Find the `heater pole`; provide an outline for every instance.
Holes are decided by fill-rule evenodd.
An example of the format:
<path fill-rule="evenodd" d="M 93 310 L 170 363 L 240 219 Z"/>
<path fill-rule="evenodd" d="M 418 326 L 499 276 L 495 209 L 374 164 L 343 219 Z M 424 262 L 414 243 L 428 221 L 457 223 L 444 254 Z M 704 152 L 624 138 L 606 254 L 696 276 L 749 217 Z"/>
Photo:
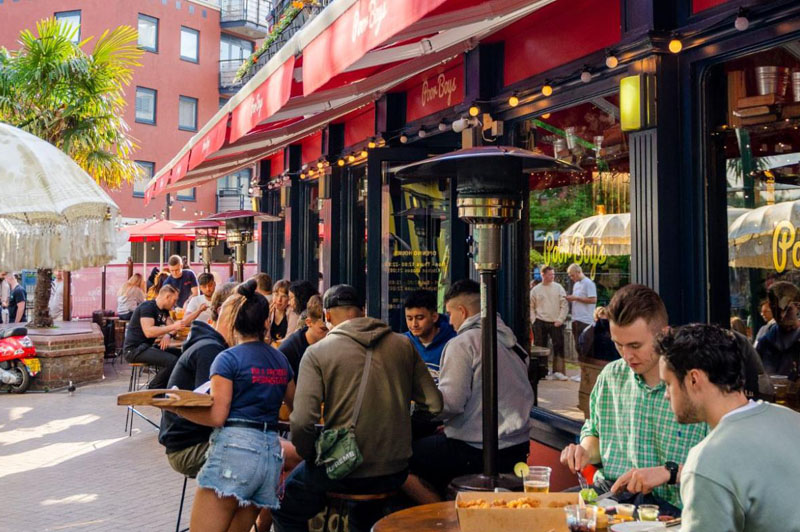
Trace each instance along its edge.
<path fill-rule="evenodd" d="M 496 270 L 480 270 L 481 292 L 482 375 L 483 425 L 483 473 L 485 477 L 496 480 L 498 473 L 497 461 L 498 445 L 498 410 L 497 353 L 497 320 L 496 303 L 497 275 Z"/>

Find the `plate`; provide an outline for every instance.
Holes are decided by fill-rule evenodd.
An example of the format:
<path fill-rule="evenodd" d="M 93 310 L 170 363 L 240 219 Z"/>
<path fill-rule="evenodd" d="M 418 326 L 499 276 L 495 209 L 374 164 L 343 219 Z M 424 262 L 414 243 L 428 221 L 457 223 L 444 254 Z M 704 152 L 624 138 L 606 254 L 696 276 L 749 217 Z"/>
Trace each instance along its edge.
<path fill-rule="evenodd" d="M 611 526 L 611 532 L 641 532 L 651 530 L 655 531 L 666 530 L 666 526 L 662 523 L 653 521 L 649 522 L 633 521 L 635 522 L 628 522 L 616 524 Z"/>

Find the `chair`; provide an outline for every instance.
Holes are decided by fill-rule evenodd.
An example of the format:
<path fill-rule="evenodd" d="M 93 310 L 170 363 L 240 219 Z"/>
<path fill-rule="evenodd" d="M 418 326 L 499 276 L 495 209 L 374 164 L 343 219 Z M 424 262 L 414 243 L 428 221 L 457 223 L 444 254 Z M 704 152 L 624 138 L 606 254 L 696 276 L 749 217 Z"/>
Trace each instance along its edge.
<path fill-rule="evenodd" d="M 351 508 L 357 504 L 364 503 L 382 503 L 381 516 L 385 516 L 392 511 L 386 503 L 398 493 L 394 491 L 370 494 L 359 494 L 328 492 L 326 493 L 327 503 L 327 509 L 325 515 L 325 521 L 322 532 L 344 532 L 349 530 L 349 520 Z M 337 517 L 335 527 L 330 525 L 335 514 Z"/>
<path fill-rule="evenodd" d="M 147 364 L 134 362 L 129 364 L 131 371 L 129 382 L 128 392 L 137 391 L 144 387 L 146 387 L 155 372 L 154 368 Z M 132 435 L 133 416 L 137 415 L 152 425 L 158 431 L 160 427 L 142 413 L 132 406 L 127 406 L 126 417 L 125 431 Z M 142 384 L 142 375 L 146 370 L 148 377 Z"/>

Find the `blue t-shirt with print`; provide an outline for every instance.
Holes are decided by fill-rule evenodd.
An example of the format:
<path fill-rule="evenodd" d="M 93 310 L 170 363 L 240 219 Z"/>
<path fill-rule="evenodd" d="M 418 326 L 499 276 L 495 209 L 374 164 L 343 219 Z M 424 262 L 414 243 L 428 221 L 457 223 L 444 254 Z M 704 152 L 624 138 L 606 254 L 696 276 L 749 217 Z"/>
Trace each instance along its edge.
<path fill-rule="evenodd" d="M 289 381 L 293 379 L 294 375 L 286 357 L 274 348 L 263 342 L 256 341 L 241 344 L 223 351 L 215 358 L 210 371 L 211 376 L 217 375 L 233 381 L 233 393 L 228 419 L 241 419 L 259 422 L 269 422 L 274 423 L 278 421 L 278 415 Z"/>

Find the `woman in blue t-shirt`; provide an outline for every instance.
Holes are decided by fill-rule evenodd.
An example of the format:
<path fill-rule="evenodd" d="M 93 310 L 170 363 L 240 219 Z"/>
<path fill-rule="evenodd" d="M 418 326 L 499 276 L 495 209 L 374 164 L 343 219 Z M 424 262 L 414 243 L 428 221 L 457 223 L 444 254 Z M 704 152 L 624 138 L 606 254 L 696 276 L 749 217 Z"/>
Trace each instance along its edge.
<path fill-rule="evenodd" d="M 197 478 L 198 488 L 195 496 L 191 518 L 191 531 L 249 531 L 261 508 L 278 509 L 277 490 L 283 463 L 283 456 L 277 432 L 278 413 L 283 400 L 291 407 L 294 394 L 293 372 L 285 356 L 264 342 L 266 322 L 269 314 L 269 304 L 265 297 L 255 292 L 256 282 L 251 280 L 239 285 L 235 294 L 225 301 L 224 306 L 230 308 L 236 345 L 220 353 L 211 365 L 211 394 L 215 403 L 207 409 L 181 407 L 168 409 L 196 423 L 216 427 L 211 436 L 208 457 Z"/>

